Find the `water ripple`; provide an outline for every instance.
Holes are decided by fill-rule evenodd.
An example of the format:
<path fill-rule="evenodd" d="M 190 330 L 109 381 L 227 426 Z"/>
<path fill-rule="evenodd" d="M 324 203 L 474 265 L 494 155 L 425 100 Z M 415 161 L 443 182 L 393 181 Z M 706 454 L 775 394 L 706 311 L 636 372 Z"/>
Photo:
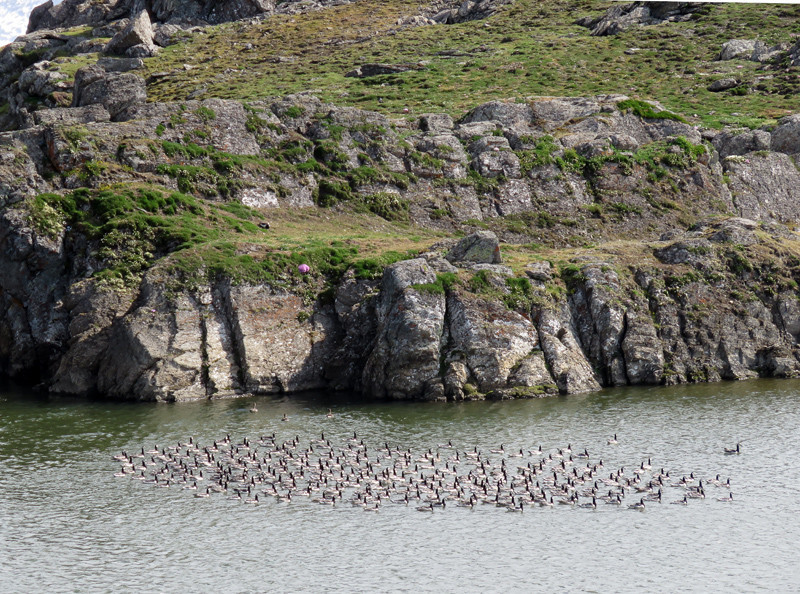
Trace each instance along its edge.
<path fill-rule="evenodd" d="M 433 404 L 352 402 L 327 395 L 282 399 L 258 398 L 259 414 L 248 413 L 249 401 L 225 401 L 161 406 L 31 400 L 11 394 L 0 397 L 0 538 L 3 546 L 0 580 L 4 592 L 57 591 L 358 591 L 461 592 L 511 590 L 635 591 L 644 588 L 673 591 L 793 591 L 797 582 L 800 501 L 796 496 L 800 474 L 800 382 L 755 381 L 712 385 L 609 390 L 582 397 L 496 403 Z M 282 439 L 327 433 L 342 440 L 354 431 L 371 444 L 394 443 L 420 451 L 451 439 L 460 446 L 521 448 L 583 446 L 612 464 L 653 456 L 653 464 L 671 469 L 674 476 L 692 470 L 732 477 L 735 503 L 695 502 L 686 507 L 666 505 L 641 513 L 615 509 L 581 510 L 535 510 L 526 514 L 484 513 L 457 508 L 440 514 L 417 514 L 389 506 L 376 515 L 353 509 L 270 503 L 253 508 L 224 500 L 197 500 L 176 489 L 152 489 L 133 481 L 113 479 L 111 456 L 120 450 L 186 440 L 190 434 L 205 444 L 229 432 L 236 438 L 274 432 Z M 743 455 L 726 457 L 721 450 L 742 440 Z M 620 445 L 608 446 L 605 440 L 617 432 Z"/>

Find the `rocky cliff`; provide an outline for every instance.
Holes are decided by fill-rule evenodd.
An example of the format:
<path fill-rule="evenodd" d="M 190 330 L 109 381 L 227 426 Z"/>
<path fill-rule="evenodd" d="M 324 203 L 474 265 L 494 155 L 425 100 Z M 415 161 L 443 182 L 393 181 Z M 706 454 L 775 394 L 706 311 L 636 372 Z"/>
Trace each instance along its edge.
<path fill-rule="evenodd" d="M 375 398 L 443 400 L 531 397 L 592 391 L 601 387 L 800 375 L 800 244 L 793 228 L 800 214 L 800 113 L 759 128 L 706 129 L 659 105 L 620 94 L 488 101 L 458 115 L 435 112 L 393 115 L 325 102 L 308 93 L 245 102 L 216 98 L 162 103 L 147 98 L 170 73 L 148 71 L 146 65 L 168 10 L 207 10 L 205 3 L 68 3 L 36 9 L 31 29 L 46 27 L 53 15 L 106 11 L 91 22 L 113 23 L 102 50 L 69 76 L 51 66 L 59 51 L 72 51 L 91 39 L 39 30 L 0 50 L 0 73 L 10 97 L 0 156 L 0 375 L 35 382 L 50 393 L 165 401 L 315 389 L 352 390 Z M 448 8 L 433 4 L 434 22 L 467 22 L 508 3 L 471 2 Z M 264 3 L 234 3 L 236 10 L 264 10 Z"/>

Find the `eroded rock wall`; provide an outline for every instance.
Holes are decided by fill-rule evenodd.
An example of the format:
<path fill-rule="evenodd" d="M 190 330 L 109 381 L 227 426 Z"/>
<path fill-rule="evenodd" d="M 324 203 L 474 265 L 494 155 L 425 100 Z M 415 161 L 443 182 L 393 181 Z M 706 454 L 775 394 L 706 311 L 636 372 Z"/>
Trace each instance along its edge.
<path fill-rule="evenodd" d="M 378 398 L 429 399 L 502 398 L 588 391 L 604 386 L 796 375 L 800 315 L 795 234 L 777 223 L 797 220 L 796 115 L 783 119 L 774 130 L 710 133 L 669 118 L 644 118 L 619 107 L 623 97 L 540 99 L 525 103 L 489 102 L 456 121 L 440 113 L 423 116 L 417 129 L 401 129 L 382 115 L 324 104 L 311 96 L 295 96 L 248 106 L 224 100 L 126 106 L 114 123 L 104 102 L 47 111 L 25 130 L 0 134 L 0 374 L 41 380 L 54 393 L 98 393 L 117 398 L 175 400 L 324 388 L 359 391 Z M 96 244 L 55 217 L 49 230 L 32 226 L 36 195 L 116 182 L 149 183 L 262 208 L 316 208 L 331 188 L 324 173 L 306 166 L 312 159 L 347 180 L 349 197 L 387 195 L 408 201 L 410 218 L 417 225 L 454 230 L 465 220 L 517 223 L 499 227 L 502 241 L 530 241 L 535 236 L 586 233 L 597 222 L 595 238 L 626 236 L 631 241 L 605 251 L 599 248 L 565 262 L 535 260 L 522 264 L 528 277 L 518 277 L 502 261 L 497 238 L 487 231 L 389 267 L 381 280 L 362 280 L 349 273 L 335 284 L 332 302 L 311 304 L 285 288 L 220 281 L 186 290 L 151 271 L 125 292 L 104 287 L 95 277 L 105 264 Z M 216 162 L 249 158 L 254 165 L 227 177 Z M 640 147 L 662 151 L 654 171 L 635 158 Z M 206 172 L 189 188 L 182 186 L 181 169 Z M 184 142 L 191 130 L 203 131 L 196 144 Z M 689 214 L 695 226 L 684 232 Z"/>

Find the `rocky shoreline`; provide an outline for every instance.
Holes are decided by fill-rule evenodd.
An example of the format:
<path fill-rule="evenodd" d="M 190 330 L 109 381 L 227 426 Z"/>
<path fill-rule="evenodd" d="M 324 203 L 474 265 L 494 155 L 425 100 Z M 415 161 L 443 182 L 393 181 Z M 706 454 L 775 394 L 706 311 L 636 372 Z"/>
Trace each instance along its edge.
<path fill-rule="evenodd" d="M 11 93 L 0 145 L 0 375 L 36 383 L 50 393 L 164 401 L 323 389 L 352 391 L 380 399 L 452 400 L 522 398 L 585 392 L 613 386 L 800 376 L 800 243 L 792 227 L 800 215 L 800 113 L 782 118 L 773 128 L 710 130 L 693 125 L 656 103 L 615 95 L 576 98 L 544 97 L 484 103 L 458 118 L 430 112 L 414 120 L 328 104 L 307 93 L 248 103 L 217 99 L 171 103 L 147 102 L 148 89 L 169 73 L 142 75 L 144 51 L 163 27 L 138 27 L 133 21 L 115 24 L 116 54 L 79 68 L 69 86 L 42 61 L 26 64 L 27 57 L 83 44 L 59 33 L 37 31 L 0 51 L 0 74 Z M 424 249 L 358 267 L 353 259 L 302 274 L 284 251 L 260 243 L 281 228 L 268 223 L 269 212 L 368 213 L 435 236 Z M 230 226 L 230 245 L 211 242 L 190 221 L 201 213 L 216 224 Z M 259 269 L 258 274 L 210 264 L 213 251 L 232 253 L 229 261 Z M 66 3 L 35 12 L 34 25 L 81 3 Z M 339 243 L 329 242 L 330 259 L 351 253 Z M 495 5 L 472 2 L 466 8 L 482 15 Z M 45 107 L 29 112 L 29 97 L 38 96 Z M 438 7 L 453 21 L 462 9 Z"/>
<path fill-rule="evenodd" d="M 64 136 L 64 120 L 2 135 L 5 188 L 0 236 L 3 314 L 0 318 L 0 365 L 5 376 L 41 376 L 52 394 L 100 394 L 115 398 L 171 401 L 250 393 L 292 392 L 313 389 L 353 390 L 377 398 L 447 400 L 526 397 L 584 392 L 610 386 L 798 375 L 800 319 L 795 280 L 800 271 L 795 234 L 778 222 L 794 220 L 799 175 L 788 154 L 761 148 L 781 144 L 797 118 L 789 117 L 771 133 L 718 134 L 679 175 L 696 207 L 707 199 L 707 217 L 685 232 L 661 227 L 671 213 L 640 197 L 648 168 L 608 160 L 590 180 L 548 162 L 521 173 L 519 152 L 510 148 L 526 133 L 562 130 L 556 155 L 575 145 L 579 155 L 601 154 L 614 142 L 633 148 L 679 131 L 701 144 L 704 132 L 672 120 L 643 118 L 606 108 L 594 99 L 549 99 L 527 104 L 494 103 L 478 107 L 456 125 L 446 116 L 427 116 L 403 144 L 377 143 L 389 172 L 414 174 L 405 190 L 389 180 L 355 187 L 355 193 L 393 192 L 417 205 L 414 195 L 436 187 L 451 212 L 462 209 L 461 217 L 488 222 L 510 213 L 539 212 L 535 196 L 543 178 L 550 180 L 550 213 L 573 212 L 597 202 L 597 188 L 639 185 L 639 189 L 613 195 L 619 204 L 651 204 L 632 218 L 606 216 L 609 228 L 629 229 L 631 241 L 613 248 L 576 250 L 567 265 L 546 256 L 532 257 L 521 276 L 502 264 L 497 236 L 488 231 L 444 242 L 417 257 L 392 264 L 375 281 L 346 274 L 324 298 L 309 299 L 285 286 L 238 284 L 227 279 L 178 291 L 157 267 L 143 273 L 141 283 L 122 289 L 92 279 L 93 268 L 103 268 L 91 241 L 65 224 L 47 234 L 31 222 L 30 198 L 44 191 L 68 191 L 76 164 L 102 159 L 122 161 L 131 181 L 155 177 L 168 188 L 156 162 L 121 148 L 113 155 L 101 152 L 157 127 L 177 105 L 140 104 L 125 123 L 86 122 L 87 139 L 74 148 Z M 292 97 L 272 105 L 267 113 L 279 134 L 321 134 L 318 120 L 296 116 L 296 105 L 353 129 L 371 121 L 376 134 L 389 136 L 392 124 L 376 114 L 318 105 L 312 97 Z M 239 190 L 242 201 L 258 207 L 315 208 L 313 186 L 324 186 L 326 176 L 297 178 L 287 173 L 279 178 L 283 191 L 269 191 L 255 182 Z M 197 107 L 215 108 L 212 143 L 243 153 L 258 150 L 257 140 L 246 129 L 247 112 L 235 103 L 207 101 Z M 473 187 L 440 183 L 466 177 L 468 167 L 497 182 L 482 194 Z M 341 155 L 358 165 L 353 132 L 336 141 Z M 411 213 L 422 224 L 442 224 L 421 211 Z M 87 108 L 63 110 L 63 117 L 81 117 Z M 47 179 L 46 169 L 68 173 Z M 725 216 L 725 211 L 762 220 Z"/>

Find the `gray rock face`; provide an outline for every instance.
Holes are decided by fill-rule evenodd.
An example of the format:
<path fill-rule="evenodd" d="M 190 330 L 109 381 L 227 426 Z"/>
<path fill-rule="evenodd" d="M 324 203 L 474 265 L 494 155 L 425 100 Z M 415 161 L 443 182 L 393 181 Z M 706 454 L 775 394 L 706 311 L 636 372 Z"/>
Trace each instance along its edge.
<path fill-rule="evenodd" d="M 639 25 L 645 26 L 659 24 L 666 21 L 677 22 L 688 20 L 703 5 L 699 3 L 677 2 L 634 2 L 631 4 L 614 6 L 597 18 L 585 17 L 576 21 L 576 24 L 590 28 L 593 35 L 599 36 L 608 35 L 615 35 L 632 27 Z"/>
<path fill-rule="evenodd" d="M 780 120 L 777 127 L 772 132 L 770 150 L 793 155 L 800 154 L 800 113 L 795 115 L 787 116 Z"/>
<path fill-rule="evenodd" d="M 771 137 L 770 133 L 762 130 L 737 130 L 735 131 L 724 131 L 714 137 L 712 143 L 718 152 L 721 159 L 725 158 L 732 155 L 744 155 L 751 152 L 768 150 L 770 149 Z"/>
<path fill-rule="evenodd" d="M 120 31 L 110 40 L 105 49 L 105 53 L 116 54 L 121 54 L 126 52 L 130 48 L 140 45 L 155 47 L 153 41 L 153 30 L 149 15 L 146 10 L 142 10 L 131 18 L 129 24 L 124 29 Z"/>
<path fill-rule="evenodd" d="M 34 113 L 34 117 L 36 124 L 46 126 L 83 124 L 110 121 L 110 114 L 101 104 L 93 104 L 84 107 L 72 108 L 58 108 L 38 111 Z"/>
<path fill-rule="evenodd" d="M 663 349 L 660 344 L 657 330 L 648 311 L 643 311 L 644 307 L 625 311 L 625 325 L 626 331 L 620 345 L 621 350 L 626 366 L 627 382 L 633 385 L 650 384 L 660 384 L 663 378 L 665 360 Z"/>
<path fill-rule="evenodd" d="M 525 271 L 526 275 L 532 280 L 542 282 L 549 282 L 552 278 L 552 267 L 549 262 L 544 261 L 542 262 L 534 262 L 527 265 Z"/>
<path fill-rule="evenodd" d="M 39 97 L 46 97 L 53 91 L 70 88 L 61 82 L 68 77 L 64 73 L 48 70 L 52 65 L 50 62 L 42 61 L 24 70 L 21 74 L 19 80 L 19 86 L 20 90 L 32 96 Z"/>
<path fill-rule="evenodd" d="M 144 64 L 143 60 L 139 58 L 121 58 L 105 57 L 97 60 L 97 66 L 103 69 L 107 72 L 127 72 L 143 68 Z"/>
<path fill-rule="evenodd" d="M 730 157 L 724 161 L 724 168 L 730 179 L 730 188 L 734 203 L 740 216 L 751 219 L 787 222 L 796 221 L 800 215 L 800 206 L 794 188 L 800 187 L 800 173 L 792 160 L 788 155 L 780 153 L 754 154 L 743 157 Z"/>
<path fill-rule="evenodd" d="M 533 113 L 529 105 L 522 103 L 514 103 L 499 101 L 491 101 L 475 108 L 466 114 L 459 123 L 465 124 L 481 122 L 496 122 L 502 125 L 509 127 L 527 126 L 533 119 Z"/>
<path fill-rule="evenodd" d="M 585 279 L 584 283 L 574 293 L 571 297 L 574 320 L 584 349 L 588 352 L 590 360 L 597 362 L 604 385 L 623 385 L 627 383 L 625 361 L 621 347 L 622 340 L 625 335 L 625 310 L 620 304 L 619 295 L 620 289 L 619 278 L 613 270 L 605 266 L 586 265 L 581 271 Z"/>
<path fill-rule="evenodd" d="M 306 321 L 300 321 L 298 314 L 303 310 L 302 301 L 298 296 L 274 294 L 267 287 L 232 287 L 227 298 L 226 309 L 231 319 L 232 338 L 236 342 L 246 389 L 251 392 L 260 393 L 289 392 L 324 388 L 324 364 L 329 355 L 328 345 L 331 334 L 335 332 L 330 311 L 320 310 Z"/>
<path fill-rule="evenodd" d="M 749 60 L 756 46 L 757 40 L 747 40 L 735 39 L 724 43 L 719 54 L 718 60 L 725 61 L 740 58 Z"/>
<path fill-rule="evenodd" d="M 5 210 L 0 215 L 0 273 L 3 288 L 0 292 L 0 304 L 4 313 L 0 325 L 0 368 L 7 375 L 17 375 L 33 369 L 46 373 L 48 368 L 56 363 L 56 357 L 60 346 L 68 335 L 66 315 L 61 304 L 65 290 L 64 276 L 66 263 L 63 245 L 59 238 L 42 237 L 27 225 L 24 213 L 17 210 Z"/>
<path fill-rule="evenodd" d="M 82 68 L 76 73 L 72 107 L 82 107 L 94 104 L 102 104 L 115 122 L 127 117 L 129 111 L 146 101 L 146 86 L 143 77 L 130 73 L 108 73 L 97 65 Z"/>
<path fill-rule="evenodd" d="M 571 314 L 564 308 L 560 311 L 540 311 L 538 318 L 538 326 L 539 339 L 548 368 L 560 391 L 566 394 L 594 391 L 601 387 L 571 328 L 569 321 Z"/>
<path fill-rule="evenodd" d="M 718 92 L 730 89 L 738 86 L 739 82 L 734 78 L 724 78 L 715 81 L 709 85 L 708 90 L 712 92 Z"/>
<path fill-rule="evenodd" d="M 589 225 L 569 227 L 567 234 L 584 233 L 601 215 L 638 238 L 659 236 L 659 222 L 675 208 L 667 204 L 646 220 L 624 212 L 649 209 L 662 198 L 656 184 L 644 198 L 648 172 L 625 171 L 619 163 L 608 163 L 591 180 L 552 163 L 508 170 L 494 179 L 486 169 L 485 188 L 466 177 L 467 164 L 484 156 L 510 155 L 517 168 L 544 134 L 552 131 L 553 160 L 570 147 L 588 155 L 603 153 L 616 136 L 634 147 L 680 135 L 699 143 L 700 131 L 679 122 L 644 120 L 615 108 L 620 97 L 536 100 L 521 104 L 496 102 L 479 107 L 459 123 L 433 114 L 421 130 L 408 126 L 403 147 L 391 122 L 377 114 L 332 106 L 304 94 L 245 107 L 232 100 L 187 101 L 179 104 L 138 103 L 124 111 L 125 125 L 115 124 L 103 98 L 78 108 L 36 111 L 35 126 L 0 137 L 0 374 L 22 378 L 37 374 L 55 393 L 97 393 L 118 398 L 181 400 L 253 392 L 288 392 L 317 388 L 351 390 L 382 398 L 450 399 L 531 397 L 554 392 L 573 393 L 608 385 L 694 381 L 799 373 L 800 310 L 788 276 L 770 286 L 760 275 L 778 275 L 796 266 L 787 258 L 771 268 L 765 253 L 780 254 L 779 244 L 760 245 L 766 235 L 780 236 L 774 221 L 797 221 L 799 174 L 792 160 L 795 117 L 783 119 L 774 131 L 721 132 L 713 137 L 714 147 L 686 168 L 670 168 L 670 180 L 699 216 L 737 211 L 750 219 L 720 218 L 663 236 L 666 243 L 621 247 L 642 252 L 624 262 L 576 259 L 573 277 L 543 261 L 521 266 L 517 249 L 511 266 L 500 266 L 499 239 L 487 231 L 432 247 L 431 252 L 388 268 L 382 280 L 357 280 L 352 271 L 333 287 L 333 303 L 310 305 L 292 292 L 267 286 L 231 286 L 230 281 L 166 293 L 155 270 L 128 293 L 105 290 L 90 277 L 99 265 L 85 236 L 55 219 L 49 232 L 31 226 L 28 210 L 34 195 L 78 186 L 74 172 L 90 161 L 118 162 L 113 181 L 149 181 L 169 187 L 176 182 L 156 172 L 161 164 L 209 162 L 160 151 L 152 136 L 176 144 L 193 130 L 204 129 L 203 145 L 236 155 L 260 155 L 291 142 L 300 149 L 293 163 L 303 163 L 321 145 L 334 148 L 344 177 L 368 157 L 384 177 L 352 186 L 361 195 L 384 192 L 410 199 L 413 209 L 446 211 L 446 218 L 483 220 L 517 213 L 506 221 L 491 220 L 510 244 L 559 218 L 587 217 Z M 240 171 L 234 198 L 250 206 L 312 206 L 319 175 L 286 171 Z M 92 85 L 131 73 L 116 71 L 116 60 L 82 70 L 75 90 L 79 101 L 87 100 Z M 478 272 L 488 291 L 473 293 L 472 280 Z M 588 234 L 567 239 L 580 245 L 596 238 Z M 412 180 L 413 167 L 430 173 Z M 604 207 L 595 220 L 588 205 Z M 662 196 L 675 200 L 673 188 Z"/>
<path fill-rule="evenodd" d="M 758 40 L 731 40 L 723 44 L 719 55 L 718 60 L 725 61 L 735 59 L 743 59 L 761 63 L 773 61 L 786 53 L 786 46 L 781 44 L 772 47 L 768 46 L 763 42 Z"/>
<path fill-rule="evenodd" d="M 343 76 L 355 78 L 363 78 L 381 75 L 402 73 L 416 68 L 412 65 L 386 64 L 366 63 L 348 72 Z"/>
<path fill-rule="evenodd" d="M 479 231 L 468 236 L 459 241 L 449 252 L 446 257 L 451 262 L 468 262 L 475 263 L 498 264 L 502 262 L 501 257 L 499 243 L 496 235 L 490 231 Z"/>
<path fill-rule="evenodd" d="M 432 21 L 441 24 L 452 24 L 481 19 L 488 18 L 504 6 L 512 3 L 514 0 L 459 0 L 446 3 L 452 6 L 432 14 Z"/>
<path fill-rule="evenodd" d="M 383 279 L 380 302 L 377 308 L 377 337 L 364 369 L 362 383 L 368 393 L 381 397 L 395 399 L 429 399 L 437 393 L 431 388 L 439 372 L 439 354 L 443 336 L 445 309 L 445 296 L 414 289 L 412 285 L 436 282 L 436 275 L 424 259 L 416 259 L 397 263 L 386 269 Z"/>
<path fill-rule="evenodd" d="M 501 176 L 512 179 L 519 178 L 521 174 L 519 158 L 513 152 L 497 150 L 481 152 L 473 159 L 472 164 L 473 168 L 479 172 L 483 177 L 490 178 L 495 178 Z"/>
<path fill-rule="evenodd" d="M 454 293 L 448 297 L 447 305 L 449 328 L 449 337 L 447 348 L 449 363 L 457 360 L 466 366 L 469 380 L 483 393 L 506 388 L 515 367 L 538 347 L 538 336 L 535 327 L 530 320 L 498 303 L 474 300 L 458 293 Z M 536 375 L 533 384 L 514 384 L 525 387 L 540 385 L 541 376 Z M 548 376 L 547 382 L 553 382 Z"/>
<path fill-rule="evenodd" d="M 794 67 L 800 65 L 800 41 L 797 41 L 788 51 L 788 55 L 790 62 Z"/>

